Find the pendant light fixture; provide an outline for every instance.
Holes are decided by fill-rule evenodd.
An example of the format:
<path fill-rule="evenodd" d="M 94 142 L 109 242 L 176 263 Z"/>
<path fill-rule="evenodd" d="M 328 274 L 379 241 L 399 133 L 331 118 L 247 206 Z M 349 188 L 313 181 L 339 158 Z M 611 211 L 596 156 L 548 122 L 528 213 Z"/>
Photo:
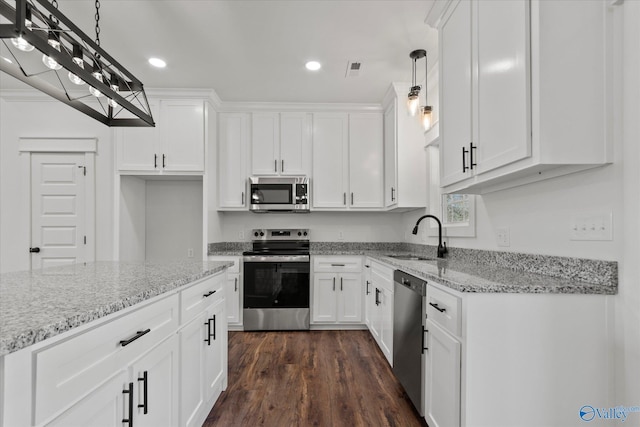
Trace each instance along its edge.
<path fill-rule="evenodd" d="M 57 0 L 0 0 L 0 52 L 5 61 L 0 61 L 0 70 L 109 126 L 155 126 L 143 84 L 100 46 L 100 0 L 95 0 L 95 21 L 96 37 L 94 41 L 58 10 Z"/>
<path fill-rule="evenodd" d="M 412 60 L 412 84 L 408 96 L 408 108 L 411 115 L 414 116 L 419 112 L 419 118 L 425 132 L 431 128 L 432 124 L 432 107 L 428 105 L 420 106 L 419 96 L 421 87 L 416 82 L 416 66 L 417 60 L 424 57 L 425 59 L 425 73 L 424 94 L 425 104 L 428 104 L 427 89 L 427 74 L 428 70 L 427 63 L 427 50 L 419 49 L 411 52 L 410 57 Z"/>

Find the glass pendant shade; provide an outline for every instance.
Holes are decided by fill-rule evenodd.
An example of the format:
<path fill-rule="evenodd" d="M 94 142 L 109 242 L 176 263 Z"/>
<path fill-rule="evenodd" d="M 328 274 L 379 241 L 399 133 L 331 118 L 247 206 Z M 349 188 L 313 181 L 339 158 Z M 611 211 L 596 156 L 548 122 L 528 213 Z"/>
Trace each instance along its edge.
<path fill-rule="evenodd" d="M 47 68 L 54 70 L 58 70 L 62 69 L 62 65 L 58 64 L 56 60 L 45 54 L 42 55 L 42 61 Z M 48 44 L 58 51 L 60 51 L 60 42 L 56 39 L 54 33 L 50 32 L 48 40 Z"/>
<path fill-rule="evenodd" d="M 421 121 L 425 132 L 431 129 L 433 123 L 432 118 L 432 107 L 430 106 L 423 106 L 425 107 L 421 107 Z"/>
<path fill-rule="evenodd" d="M 413 90 L 417 87 L 412 87 L 412 88 L 408 95 L 408 99 L 407 103 L 409 112 L 411 116 L 415 116 L 418 110 L 419 104 L 419 87 L 418 85 L 417 90 Z"/>
<path fill-rule="evenodd" d="M 103 79 L 102 75 L 99 70 L 94 70 L 94 72 L 92 72 L 92 76 L 97 80 L 103 83 Z M 89 90 L 92 95 L 96 97 L 101 97 L 102 93 L 97 89 L 90 85 Z"/>
<path fill-rule="evenodd" d="M 83 58 L 82 49 L 80 45 L 73 45 L 73 55 L 72 59 L 79 67 L 84 68 L 84 62 Z M 68 73 L 68 77 L 71 82 L 77 85 L 81 85 L 85 84 L 84 80 L 83 80 L 72 72 L 71 71 Z"/>

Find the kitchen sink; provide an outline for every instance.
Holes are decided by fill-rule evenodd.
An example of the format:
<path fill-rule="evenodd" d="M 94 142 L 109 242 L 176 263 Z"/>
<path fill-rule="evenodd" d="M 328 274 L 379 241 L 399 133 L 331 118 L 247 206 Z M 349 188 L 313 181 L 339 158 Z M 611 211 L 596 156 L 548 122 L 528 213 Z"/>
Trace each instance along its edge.
<path fill-rule="evenodd" d="M 433 261 L 437 259 L 435 258 L 418 256 L 406 255 L 397 255 L 389 254 L 385 256 L 392 258 L 400 260 L 422 261 Z"/>

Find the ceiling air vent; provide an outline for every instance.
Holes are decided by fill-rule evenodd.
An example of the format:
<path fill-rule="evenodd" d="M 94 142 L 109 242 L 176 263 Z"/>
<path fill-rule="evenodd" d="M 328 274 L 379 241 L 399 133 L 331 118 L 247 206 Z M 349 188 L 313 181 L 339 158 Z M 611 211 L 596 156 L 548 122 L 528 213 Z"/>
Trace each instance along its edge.
<path fill-rule="evenodd" d="M 351 77 L 357 77 L 360 75 L 361 69 L 361 62 L 357 61 L 349 61 L 347 65 L 346 76 L 344 76 L 348 78 Z"/>

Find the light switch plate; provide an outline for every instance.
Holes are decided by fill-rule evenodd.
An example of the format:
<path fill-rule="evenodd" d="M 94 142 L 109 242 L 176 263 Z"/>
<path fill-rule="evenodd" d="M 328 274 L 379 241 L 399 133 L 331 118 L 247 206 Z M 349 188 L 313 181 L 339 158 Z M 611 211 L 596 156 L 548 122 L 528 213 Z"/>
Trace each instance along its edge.
<path fill-rule="evenodd" d="M 497 245 L 501 247 L 509 247 L 510 245 L 510 231 L 509 227 L 498 227 L 496 230 L 496 235 Z"/>
<path fill-rule="evenodd" d="M 579 241 L 609 241 L 613 240 L 612 219 L 612 212 L 608 212 L 604 213 L 580 214 L 572 216 L 570 223 L 570 240 Z"/>

